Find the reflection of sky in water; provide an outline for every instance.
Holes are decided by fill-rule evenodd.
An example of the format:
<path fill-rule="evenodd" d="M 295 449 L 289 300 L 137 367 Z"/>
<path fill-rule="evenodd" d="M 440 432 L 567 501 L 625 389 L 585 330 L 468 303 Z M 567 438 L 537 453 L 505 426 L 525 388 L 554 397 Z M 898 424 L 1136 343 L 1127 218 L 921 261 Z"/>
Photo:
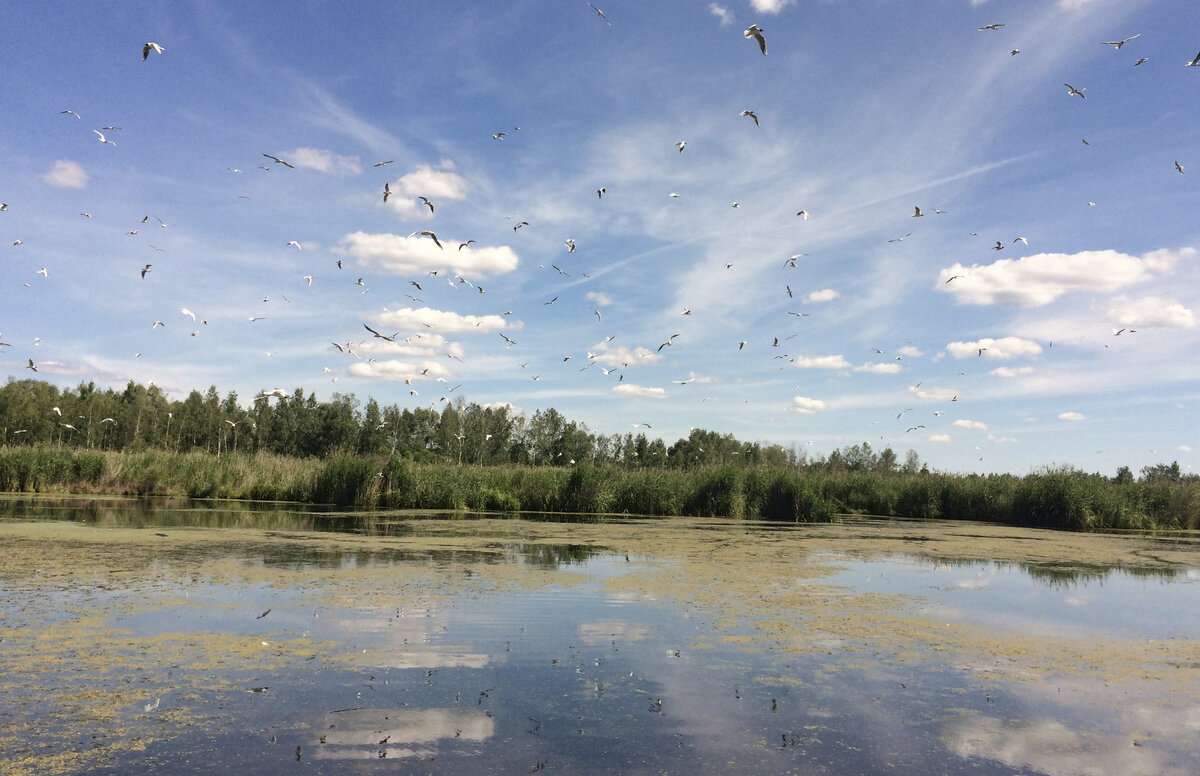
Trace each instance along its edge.
<path fill-rule="evenodd" d="M 66 598 L 135 599 L 152 604 L 118 611 L 111 622 L 134 636 L 229 634 L 249 654 L 223 665 L 138 667 L 155 680 L 132 709 L 129 734 L 151 739 L 145 751 L 121 753 L 91 773 L 429 774 L 882 774 L 1159 774 L 1181 776 L 1197 772 L 1197 754 L 1187 745 L 1200 737 L 1200 709 L 1155 696 L 1131 696 L 1100 678 L 1077 674 L 1052 683 L 1014 682 L 963 669 L 960 655 L 922 654 L 897 662 L 896 655 L 865 649 L 795 652 L 722 638 L 754 632 L 750 623 L 717 625 L 718 614 L 692 602 L 614 592 L 605 582 L 670 563 L 658 558 L 617 555 L 570 545 L 530 545 L 507 541 L 501 553 L 345 551 L 253 543 L 215 547 L 210 556 L 164 555 L 141 582 L 127 590 L 59 593 Z M 842 586 L 849 594 L 898 593 L 916 596 L 911 610 L 941 620 L 1029 634 L 1103 634 L 1118 638 L 1200 637 L 1200 623 L 1177 615 L 1195 609 L 1196 575 L 1168 580 L 1113 572 L 1069 582 L 1031 576 L 1018 567 L 991 563 L 944 564 L 899 556 L 870 561 L 833 554 L 806 559 L 838 570 L 805 584 Z M 230 557 L 243 566 L 295 573 L 295 583 L 214 583 L 194 569 Z M 542 585 L 485 573 L 489 570 L 557 571 Z M 18 611 L 22 591 L 0 588 L 0 612 Z M 352 572 L 396 570 L 394 587 L 385 576 L 355 577 Z M 403 585 L 404 572 L 416 569 L 424 575 Z M 96 682 L 123 682 L 116 674 Z"/>
<path fill-rule="evenodd" d="M 922 609 L 932 617 L 1038 635 L 1065 635 L 1068 630 L 1082 637 L 1099 632 L 1120 638 L 1138 637 L 1163 639 L 1182 636 L 1200 640 L 1200 617 L 1179 617 L 1180 612 L 1194 612 L 1200 591 L 1195 572 L 1176 575 L 1134 575 L 1116 568 L 1101 574 L 1082 574 L 1074 578 L 1034 576 L 1013 563 L 979 562 L 947 564 L 922 559 L 898 557 L 865 561 L 830 555 L 829 560 L 844 570 L 825 580 L 863 592 L 894 593 L 920 596 L 925 600 Z"/>

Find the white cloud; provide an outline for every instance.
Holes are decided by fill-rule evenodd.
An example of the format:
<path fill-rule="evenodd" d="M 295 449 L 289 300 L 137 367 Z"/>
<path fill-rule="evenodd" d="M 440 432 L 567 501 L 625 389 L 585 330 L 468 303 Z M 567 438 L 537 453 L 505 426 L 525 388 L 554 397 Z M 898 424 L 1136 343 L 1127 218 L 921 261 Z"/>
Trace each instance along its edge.
<path fill-rule="evenodd" d="M 1034 341 L 1011 336 L 999 339 L 985 338 L 971 342 L 952 342 L 947 344 L 946 351 L 953 357 L 957 359 L 980 356 L 991 359 L 1005 359 L 1036 355 L 1042 352 L 1042 346 Z"/>
<path fill-rule="evenodd" d="M 1072 421 L 1072 422 L 1085 420 L 1085 416 L 1075 411 L 1066 411 L 1058 415 L 1059 420 Z"/>
<path fill-rule="evenodd" d="M 950 435 L 942 434 L 934 434 L 930 435 L 928 441 L 936 443 L 948 443 L 952 441 Z"/>
<path fill-rule="evenodd" d="M 910 386 L 909 391 L 919 398 L 927 400 L 944 401 L 951 401 L 956 399 L 957 393 L 951 389 L 923 389 L 918 386 Z"/>
<path fill-rule="evenodd" d="M 722 26 L 726 26 L 732 23 L 732 15 L 728 9 L 715 2 L 709 4 L 709 11 L 719 19 Z"/>
<path fill-rule="evenodd" d="M 792 0 L 751 0 L 751 5 L 754 10 L 765 13 L 777 14 L 786 6 L 791 4 Z"/>
<path fill-rule="evenodd" d="M 433 380 L 439 377 L 451 376 L 451 372 L 443 363 L 436 361 L 426 361 L 418 363 L 403 361 L 389 360 L 387 361 L 359 362 L 352 363 L 347 371 L 349 375 L 361 378 L 384 381 L 408 381 Z"/>
<path fill-rule="evenodd" d="M 667 394 L 664 389 L 656 387 L 648 387 L 622 382 L 612 388 L 613 393 L 621 395 L 648 398 L 663 399 L 667 398 Z"/>
<path fill-rule="evenodd" d="M 803 300 L 806 302 L 816 303 L 830 301 L 839 297 L 841 295 L 836 290 L 827 288 L 812 292 Z"/>
<path fill-rule="evenodd" d="M 900 355 L 912 358 L 923 356 L 923 353 L 918 347 L 907 345 L 902 347 L 896 352 Z"/>
<path fill-rule="evenodd" d="M 641 363 L 652 363 L 661 360 L 662 356 L 658 353 L 642 346 L 631 349 L 623 346 L 610 348 L 608 342 L 601 342 L 588 349 L 591 359 L 605 366 L 617 368 L 637 365 Z"/>
<path fill-rule="evenodd" d="M 337 253 L 355 258 L 361 266 L 395 275 L 425 275 L 428 271 L 450 266 L 454 273 L 466 276 L 480 274 L 502 274 L 513 271 L 518 266 L 518 257 L 509 246 L 485 247 L 471 246 L 458 250 L 456 242 L 439 239 L 444 247 L 440 249 L 429 237 L 416 235 L 406 237 L 389 233 L 373 234 L 362 232 L 354 232 L 343 237 L 339 246 L 332 250 Z"/>
<path fill-rule="evenodd" d="M 425 197 L 433 203 L 435 210 L 443 200 L 465 200 L 469 186 L 465 179 L 448 169 L 436 169 L 428 165 L 422 165 L 413 171 L 406 174 L 391 185 L 392 193 L 386 205 L 405 217 L 412 217 L 416 215 L 431 217 L 435 214 L 418 197 Z M 454 167 L 450 161 L 443 161 L 440 165 L 444 168 Z"/>
<path fill-rule="evenodd" d="M 1017 438 L 1002 436 L 997 436 L 990 433 L 987 436 L 988 441 L 999 444 L 1014 443 L 1018 442 Z"/>
<path fill-rule="evenodd" d="M 987 427 L 985 423 L 964 419 L 954 420 L 952 425 L 963 428 L 975 430 L 986 431 Z"/>
<path fill-rule="evenodd" d="M 827 408 L 827 403 L 821 400 L 800 396 L 795 396 L 792 400 L 792 411 L 802 414 L 812 414 Z"/>
<path fill-rule="evenodd" d="M 794 361 L 797 367 L 804 368 L 835 369 L 850 369 L 852 365 L 842 355 L 830 355 L 812 358 L 798 356 Z"/>
<path fill-rule="evenodd" d="M 418 309 L 408 308 L 378 314 L 371 317 L 380 333 L 390 335 L 390 330 L 406 331 L 411 330 L 420 332 L 425 329 L 435 332 L 464 332 L 487 333 L 511 328 L 509 322 L 502 315 L 488 315 L 484 316 L 464 315 L 453 312 L 423 307 Z"/>
<path fill-rule="evenodd" d="M 610 305 L 614 302 L 608 295 L 602 292 L 589 291 L 585 294 L 585 298 L 590 301 L 601 307 Z"/>
<path fill-rule="evenodd" d="M 279 157 L 290 163 L 297 168 L 306 168 L 342 176 L 361 173 L 361 166 L 357 157 L 339 155 L 330 150 L 302 147 L 285 153 Z"/>
<path fill-rule="evenodd" d="M 1028 375 L 1035 372 L 1035 368 L 1028 366 L 1018 368 L 1006 367 L 1002 367 L 992 370 L 989 375 L 1000 378 L 1011 378 Z"/>
<path fill-rule="evenodd" d="M 89 176 L 82 166 L 75 162 L 64 160 L 57 160 L 51 170 L 44 174 L 43 179 L 47 184 L 58 187 L 83 189 L 88 185 Z"/>
<path fill-rule="evenodd" d="M 1189 328 L 1196 326 L 1195 313 L 1178 302 L 1158 297 L 1145 297 L 1138 299 L 1132 299 L 1122 296 L 1111 300 L 1108 309 L 1108 318 L 1116 325 L 1127 327 L 1156 327 Z"/>
<path fill-rule="evenodd" d="M 1186 453 L 1188 452 L 1192 452 L 1192 449 L 1189 445 L 1184 444 L 1176 446 L 1175 450 L 1178 452 L 1182 452 Z"/>
<path fill-rule="evenodd" d="M 1002 259 L 988 265 L 967 267 L 957 263 L 940 271 L 936 289 L 954 295 L 959 303 L 984 305 L 999 304 L 1029 307 L 1046 305 L 1063 295 L 1076 292 L 1111 292 L 1148 279 L 1154 274 L 1167 272 L 1182 259 L 1194 257 L 1196 251 L 1192 248 L 1185 248 L 1176 252 L 1165 250 L 1154 251 L 1139 258 L 1112 250 L 1088 251 L 1072 254 L 1036 254 L 1016 259 Z"/>
<path fill-rule="evenodd" d="M 894 362 L 868 363 L 854 367 L 854 371 L 861 372 L 879 374 L 897 374 L 904 370 L 900 363 L 893 361 Z"/>

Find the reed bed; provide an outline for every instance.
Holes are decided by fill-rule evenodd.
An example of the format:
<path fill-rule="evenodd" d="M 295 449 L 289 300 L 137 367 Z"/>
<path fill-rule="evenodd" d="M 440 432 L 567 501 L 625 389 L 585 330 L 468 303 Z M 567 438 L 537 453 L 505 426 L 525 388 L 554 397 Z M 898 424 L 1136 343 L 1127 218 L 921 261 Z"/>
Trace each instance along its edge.
<path fill-rule="evenodd" d="M 710 516 L 804 522 L 827 521 L 848 513 L 915 518 L 965 519 L 1080 531 L 1116 529 L 1200 529 L 1200 480 L 1118 482 L 1102 476 L 1064 468 L 1042 470 L 1023 476 L 809 471 L 793 467 L 715 466 L 679 469 L 578 465 L 573 467 L 475 466 L 415 462 L 396 455 L 337 455 L 325 459 L 289 457 L 265 453 L 213 455 L 205 453 L 83 451 L 51 447 L 0 447 L 0 491 L 156 495 L 325 503 L 367 509 L 375 507 L 472 511 Z"/>

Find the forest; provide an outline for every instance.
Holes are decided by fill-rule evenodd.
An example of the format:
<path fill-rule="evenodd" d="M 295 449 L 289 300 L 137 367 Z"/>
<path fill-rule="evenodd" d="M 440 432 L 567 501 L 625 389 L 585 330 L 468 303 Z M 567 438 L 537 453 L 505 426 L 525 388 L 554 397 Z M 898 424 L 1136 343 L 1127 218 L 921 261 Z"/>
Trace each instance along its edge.
<path fill-rule="evenodd" d="M 130 384 L 121 392 L 87 383 L 66 391 L 39 380 L 10 380 L 0 390 L 0 493 L 85 493 L 292 501 L 367 508 L 706 516 L 795 521 L 826 521 L 845 515 L 964 519 L 1074 530 L 1200 528 L 1200 477 L 1181 472 L 1178 462 L 1144 467 L 1138 476 L 1123 466 L 1112 477 L 1065 467 L 1045 467 L 1026 474 L 951 474 L 929 470 L 910 449 L 901 460 L 890 447 L 877 452 L 865 441 L 811 459 L 803 449 L 738 441 L 732 435 L 698 429 L 669 445 L 644 434 L 601 435 L 549 408 L 527 417 L 506 406 L 485 407 L 462 400 L 444 403 L 443 409 L 382 407 L 372 398 L 362 409 L 354 395 L 336 395 L 324 403 L 298 389 L 290 395 L 257 397 L 247 410 L 232 392 L 222 400 L 215 387 L 171 401 L 157 387 Z"/>

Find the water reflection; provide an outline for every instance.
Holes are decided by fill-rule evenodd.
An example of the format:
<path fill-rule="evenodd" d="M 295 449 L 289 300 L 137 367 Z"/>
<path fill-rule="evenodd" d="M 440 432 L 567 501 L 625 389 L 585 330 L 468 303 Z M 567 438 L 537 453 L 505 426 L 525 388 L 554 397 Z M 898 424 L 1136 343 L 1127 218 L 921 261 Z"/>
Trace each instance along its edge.
<path fill-rule="evenodd" d="M 944 549 L 950 526 L 906 527 L 904 547 L 861 524 L 781 530 L 717 521 L 592 524 L 387 517 L 406 527 L 381 536 L 318 531 L 325 516 L 282 508 L 265 510 L 259 527 L 207 529 L 195 504 L 182 516 L 108 504 L 91 511 L 79 504 L 56 511 L 95 515 L 89 527 L 0 524 L 0 698 L 0 773 L 374 773 L 381 758 L 405 773 L 899 773 L 1187 774 L 1200 772 L 1200 625 L 1179 615 L 1196 609 L 1198 572 L 1132 573 L 1098 553 L 1024 561 L 955 557 Z M 17 521 L 57 512 L 15 510 L 9 502 L 4 515 Z M 1083 571 L 1068 579 L 1038 574 L 1059 567 Z M 1034 534 L 1015 533 L 1005 541 L 1034 541 Z"/>

